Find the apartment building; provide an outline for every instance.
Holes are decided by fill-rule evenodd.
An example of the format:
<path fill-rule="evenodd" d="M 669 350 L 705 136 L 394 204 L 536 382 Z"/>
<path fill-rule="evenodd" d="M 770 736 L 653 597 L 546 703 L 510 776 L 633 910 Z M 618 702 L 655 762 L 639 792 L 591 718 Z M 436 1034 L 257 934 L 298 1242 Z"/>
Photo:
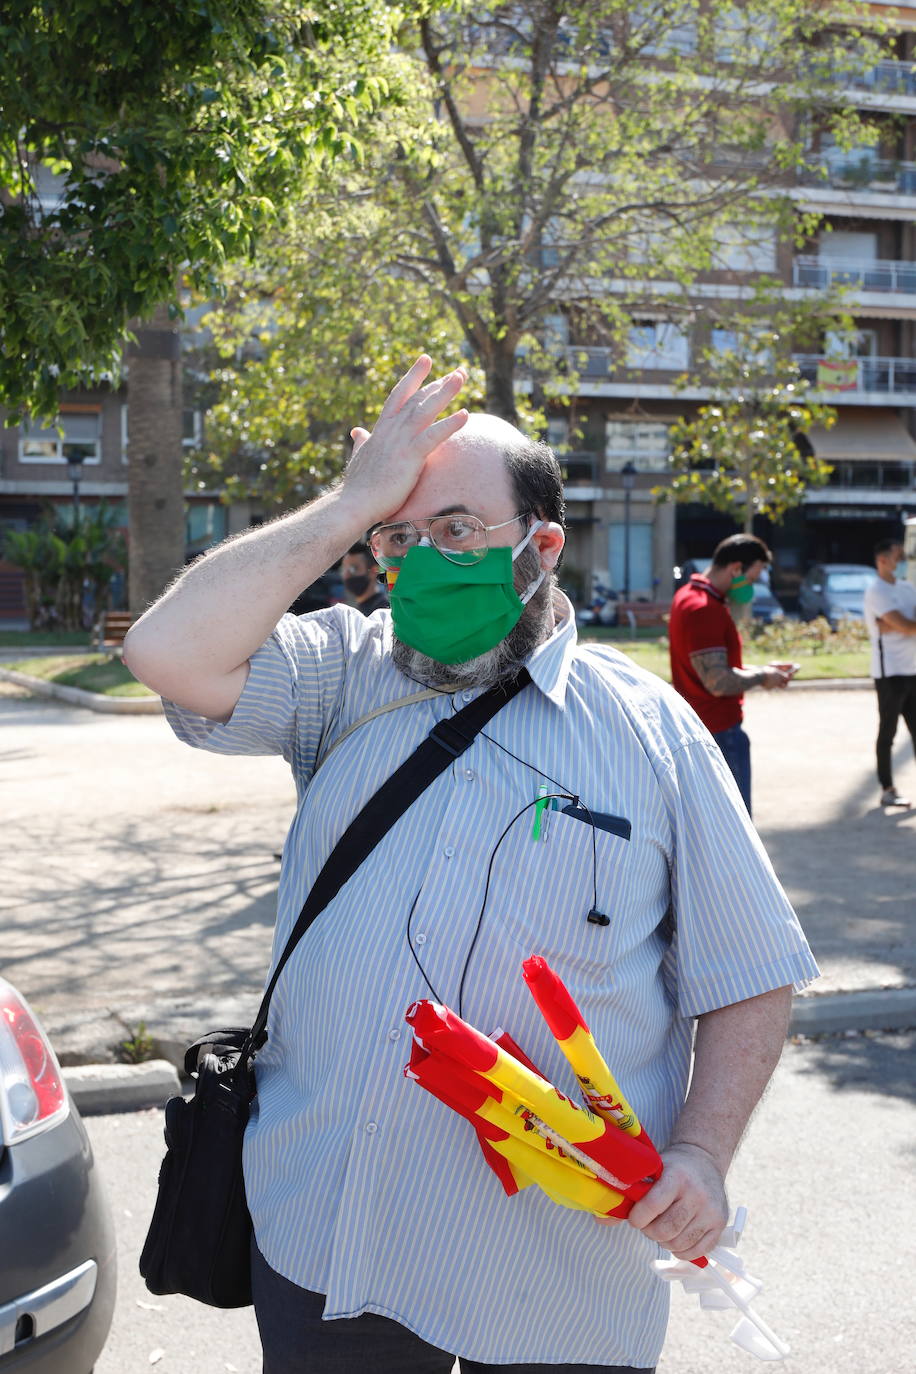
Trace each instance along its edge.
<path fill-rule="evenodd" d="M 85 510 L 103 502 L 115 515 L 117 524 L 127 529 L 129 377 L 126 373 L 117 385 L 107 383 L 88 390 L 64 394 L 56 422 L 46 427 L 33 422 L 20 425 L 0 424 L 0 550 L 5 530 L 26 530 L 52 509 L 63 524 L 73 523 L 75 509 Z M 215 493 L 187 493 L 186 552 L 189 558 L 240 527 Z M 19 622 L 26 614 L 22 572 L 0 558 L 0 621 Z M 202 411 L 189 406 L 182 411 L 183 446 L 193 448 L 200 440 Z M 124 578 L 119 576 L 112 585 L 113 606 L 124 605 Z"/>
<path fill-rule="evenodd" d="M 569 418 L 559 410 L 551 421 L 551 440 L 566 449 L 567 495 L 570 517 L 569 584 L 586 597 L 594 580 L 623 591 L 628 574 L 630 596 L 665 600 L 673 590 L 673 567 L 688 558 L 707 556 L 720 538 L 736 529 L 735 521 L 706 507 L 657 504 L 651 490 L 666 483 L 670 425 L 679 415 L 691 415 L 711 395 L 701 387 L 679 390 L 675 379 L 695 367 L 702 349 L 731 346 L 730 332 L 711 323 L 702 303 L 737 298 L 762 275 L 781 280 L 787 300 L 841 285 L 857 329 L 852 337 L 825 337 L 819 350 L 796 354 L 801 373 L 815 387 L 814 398 L 836 407 L 839 419 L 833 430 L 809 435 L 814 452 L 834 466 L 828 486 L 807 491 L 803 504 L 774 528 L 764 519 L 758 527 L 776 554 L 776 583 L 789 603 L 807 566 L 814 561 L 870 562 L 873 543 L 916 511 L 916 65 L 916 0 L 894 6 L 870 5 L 894 24 L 893 56 L 852 77 L 837 77 L 837 88 L 879 127 L 870 144 L 843 151 L 815 130 L 808 132 L 808 158 L 784 190 L 799 209 L 823 216 L 817 234 L 799 250 L 774 234 L 750 239 L 736 228 L 721 235 L 715 270 L 701 275 L 690 293 L 698 308 L 691 326 L 680 325 L 666 306 L 674 283 L 657 282 L 657 306 L 633 317 L 625 347 L 599 347 L 577 334 L 575 319 L 559 311 L 549 325 L 580 374 L 578 393 L 570 412 L 579 437 L 570 438 Z"/>

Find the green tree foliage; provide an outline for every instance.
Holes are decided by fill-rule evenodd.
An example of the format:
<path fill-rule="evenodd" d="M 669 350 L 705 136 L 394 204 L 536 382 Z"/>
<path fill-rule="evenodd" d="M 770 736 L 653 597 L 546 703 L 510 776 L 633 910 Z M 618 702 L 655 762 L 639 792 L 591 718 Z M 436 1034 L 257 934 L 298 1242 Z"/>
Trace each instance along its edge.
<path fill-rule="evenodd" d="M 100 614 L 109 604 L 112 578 L 126 568 L 126 544 L 114 513 L 102 503 L 86 512 L 71 525 L 62 522 L 59 511 L 49 511 L 35 527 L 24 531 L 7 531 L 2 556 L 24 572 L 27 607 L 31 629 L 51 628 L 69 630 L 83 629 L 83 591 L 89 592 L 95 614 Z"/>
<path fill-rule="evenodd" d="M 305 233 L 280 239 L 247 282 L 234 273 L 225 327 L 215 325 L 224 352 L 240 346 L 248 331 L 247 308 L 263 336 L 265 366 L 227 366 L 208 459 L 196 472 L 207 485 L 236 478 L 279 492 L 287 456 L 299 473 L 311 463 L 305 438 L 333 420 L 373 414 L 392 375 L 422 347 L 448 366 L 458 343 L 481 376 L 485 408 L 513 420 L 575 394 L 584 354 L 551 336 L 550 316 L 566 315 L 572 344 L 605 343 L 620 350 L 634 310 L 658 302 L 657 281 L 668 282 L 667 307 L 672 319 L 689 313 L 688 287 L 700 273 L 721 266 L 720 246 L 738 225 L 752 247 L 761 233 L 810 232 L 814 221 L 799 215 L 786 193 L 805 164 L 811 130 L 834 126 L 849 145 L 862 133 L 854 113 L 845 107 L 840 72 L 867 65 L 877 54 L 876 38 L 825 26 L 821 10 L 801 0 L 553 0 L 510 4 L 457 0 L 443 7 L 406 7 L 398 38 L 410 103 L 379 122 L 364 163 L 312 190 L 296 216 Z M 311 476 L 320 480 L 340 463 L 340 450 L 325 446 Z M 262 444 L 267 467 L 256 469 Z"/>
<path fill-rule="evenodd" d="M 54 415 L 60 391 L 84 384 L 88 376 L 117 375 L 127 323 L 174 299 L 180 274 L 205 291 L 216 290 L 214 271 L 227 260 L 251 253 L 257 237 L 307 181 L 337 159 L 360 157 L 360 119 L 391 95 L 384 73 L 395 11 L 383 0 L 338 0 L 310 5 L 284 0 L 4 0 L 0 22 L 0 401 L 16 414 Z"/>
<path fill-rule="evenodd" d="M 826 484 L 832 468 L 815 455 L 806 436 L 814 426 L 831 429 L 837 418 L 834 408 L 810 399 L 811 390 L 790 353 L 824 325 L 824 316 L 818 305 L 793 305 L 758 301 L 756 311 L 735 311 L 728 319 L 731 347 L 703 349 L 697 376 L 682 379 L 682 387 L 693 383 L 712 393 L 713 399 L 700 407 L 694 417 L 683 417 L 670 428 L 672 482 L 655 490 L 656 499 L 705 504 L 739 519 L 745 532 L 752 533 L 755 514 L 765 516 L 778 523 L 787 511 L 800 503 L 807 488 Z M 840 326 L 844 320 L 834 315 L 832 322 Z"/>
<path fill-rule="evenodd" d="M 395 378 L 413 362 L 420 347 L 428 349 L 443 369 L 465 361 L 459 329 L 435 293 L 379 267 L 370 272 L 361 254 L 376 211 L 372 204 L 351 204 L 344 195 L 332 209 L 314 205 L 264 245 L 254 271 L 245 263 L 224 274 L 225 299 L 200 320 L 213 341 L 196 366 L 210 375 L 200 394 L 202 405 L 215 396 L 206 424 L 206 448 L 190 456 L 190 486 L 223 489 L 227 501 L 252 496 L 269 509 L 292 505 L 309 499 L 338 474 L 351 448 L 350 431 L 355 424 L 372 424 Z M 482 396 L 482 375 L 473 369 L 466 397 L 472 404 Z"/>

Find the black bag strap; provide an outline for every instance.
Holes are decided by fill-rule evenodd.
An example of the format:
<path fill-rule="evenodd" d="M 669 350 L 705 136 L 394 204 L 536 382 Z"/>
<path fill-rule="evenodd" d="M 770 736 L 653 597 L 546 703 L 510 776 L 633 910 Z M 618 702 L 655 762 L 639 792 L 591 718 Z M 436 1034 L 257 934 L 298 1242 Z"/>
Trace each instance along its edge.
<path fill-rule="evenodd" d="M 425 789 L 472 744 L 475 737 L 500 709 L 531 681 L 528 669 L 522 669 L 516 677 L 485 692 L 452 716 L 437 723 L 423 741 L 366 803 L 341 836 L 316 878 L 265 991 L 259 1010 L 238 1061 L 242 1065 L 265 1041 L 269 1003 L 279 977 L 294 949 L 312 922 L 333 899 L 374 848 Z"/>

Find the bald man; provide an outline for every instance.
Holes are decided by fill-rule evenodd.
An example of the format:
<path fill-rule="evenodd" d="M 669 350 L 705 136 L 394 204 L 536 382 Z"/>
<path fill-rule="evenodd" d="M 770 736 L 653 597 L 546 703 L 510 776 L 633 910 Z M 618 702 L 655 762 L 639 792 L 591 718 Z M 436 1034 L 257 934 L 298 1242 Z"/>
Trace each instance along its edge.
<path fill-rule="evenodd" d="M 562 475 L 553 453 L 497 417 L 449 411 L 466 380 L 461 369 L 431 381 L 425 354 L 395 386 L 373 430 L 353 429 L 354 453 L 340 485 L 304 508 L 209 551 L 131 629 L 124 651 L 132 671 L 164 696 L 170 726 L 186 743 L 223 753 L 281 753 L 293 768 L 299 801 L 283 853 L 273 956 L 276 961 L 318 872 L 351 819 L 434 728 L 484 690 L 527 671 L 530 680 L 407 810 L 307 931 L 282 973 L 271 1002 L 267 1044 L 256 1060 L 257 1099 L 245 1140 L 245 1190 L 253 1220 L 252 1285 L 267 1374 L 363 1370 L 448 1373 L 457 1355 L 464 1374 L 503 1370 L 653 1370 L 665 1335 L 667 1292 L 649 1266 L 662 1245 L 684 1259 L 708 1252 L 727 1220 L 724 1173 L 784 1042 L 792 984 L 802 988 L 818 971 L 713 740 L 678 695 L 610 648 L 576 646 L 575 617 L 553 576 L 564 545 Z M 405 1079 L 407 1007 L 424 996 L 449 1005 L 486 1033 L 501 1025 L 563 1092 L 577 1087 L 519 975 L 522 960 L 542 954 L 566 982 L 664 1160 L 664 1174 L 617 1226 L 555 1203 L 533 1186 L 507 1197 L 468 1124 Z M 343 604 L 300 617 L 283 615 L 296 592 L 332 564 L 367 530 L 373 555 L 392 581 L 391 608 L 368 617 Z M 566 800 L 534 835 L 531 806 L 543 787 Z"/>

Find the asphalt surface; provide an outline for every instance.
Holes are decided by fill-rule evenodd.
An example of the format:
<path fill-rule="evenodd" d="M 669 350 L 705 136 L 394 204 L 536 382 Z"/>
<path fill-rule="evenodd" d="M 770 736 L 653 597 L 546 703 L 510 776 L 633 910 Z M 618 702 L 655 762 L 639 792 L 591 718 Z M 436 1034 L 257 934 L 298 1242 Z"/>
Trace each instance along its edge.
<path fill-rule="evenodd" d="M 4 777 L 5 823 L 0 912 L 4 936 L 0 968 L 32 999 L 67 1063 L 112 1060 L 143 1024 L 158 1053 L 176 1062 L 183 1047 L 211 1025 L 245 1024 L 256 1007 L 269 954 L 280 848 L 294 807 L 294 789 L 284 762 L 275 758 L 224 759 L 179 745 L 161 717 L 103 716 L 66 704 L 26 698 L 17 687 L 0 683 L 0 755 Z M 916 1026 L 916 810 L 882 810 L 873 773 L 875 702 L 872 691 L 792 691 L 751 694 L 747 700 L 747 726 L 753 742 L 755 818 L 774 865 L 799 914 L 822 968 L 822 977 L 796 1004 L 813 1015 L 805 1031 L 829 1025 L 838 1004 L 844 1025 Z M 916 762 L 902 728 L 895 753 L 897 786 L 916 799 Z"/>
<path fill-rule="evenodd" d="M 754 1307 L 793 1351 L 783 1369 L 808 1374 L 912 1374 L 916 1337 L 912 1276 L 916 1257 L 916 1083 L 912 1071 L 916 1033 L 889 1035 L 861 1034 L 788 1045 L 767 1095 L 751 1125 L 728 1179 L 732 1203 L 749 1207 L 748 1225 L 738 1251 L 764 1286 Z M 158 1110 L 94 1117 L 86 1123 L 113 1203 L 119 1248 L 119 1296 L 110 1338 L 94 1374 L 124 1374 L 152 1368 L 168 1374 L 260 1374 L 259 1346 L 252 1309 L 221 1313 L 177 1296 L 155 1297 L 146 1290 L 135 1267 L 151 1212 L 162 1145 L 162 1112 Z M 728 1313 L 700 1311 L 697 1300 L 678 1288 L 672 1296 L 672 1319 L 658 1374 L 753 1374 L 762 1367 L 727 1339 L 736 1319 Z"/>

